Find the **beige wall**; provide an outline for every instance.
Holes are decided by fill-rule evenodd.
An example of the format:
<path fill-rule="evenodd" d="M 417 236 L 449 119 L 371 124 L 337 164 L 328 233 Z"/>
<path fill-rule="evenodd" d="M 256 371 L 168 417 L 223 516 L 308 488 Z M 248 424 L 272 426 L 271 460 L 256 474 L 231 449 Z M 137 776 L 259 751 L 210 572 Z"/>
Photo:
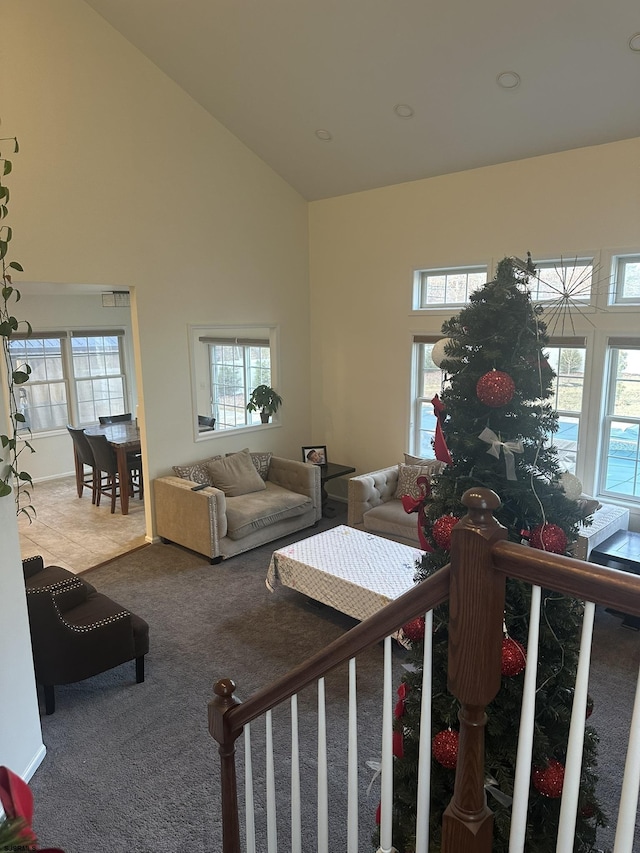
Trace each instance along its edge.
<path fill-rule="evenodd" d="M 534 260 L 595 252 L 603 283 L 608 278 L 611 249 L 640 249 L 640 138 L 319 201 L 310 204 L 310 280 L 312 303 L 312 374 L 317 380 L 312 387 L 313 441 L 327 444 L 331 460 L 355 465 L 360 473 L 398 462 L 409 441 L 411 342 L 414 332 L 439 332 L 446 313 L 416 314 L 412 312 L 412 271 L 420 268 L 496 262 L 505 256 L 532 253 Z M 597 335 L 596 348 L 600 351 L 607 332 L 640 332 L 639 313 L 610 309 L 596 312 L 578 327 L 588 336 Z M 593 382 L 601 381 L 601 373 L 594 369 Z M 598 419 L 596 408 L 589 415 Z"/>
<path fill-rule="evenodd" d="M 175 463 L 245 446 L 287 454 L 297 452 L 310 433 L 309 409 L 307 208 L 305 201 L 80 0 L 0 0 L 0 13 L 4 31 L 10 33 L 0 57 L 0 100 L 4 133 L 19 136 L 22 151 L 15 157 L 12 184 L 13 255 L 21 261 L 29 280 L 125 286 L 133 288 L 133 327 L 138 336 L 138 392 L 147 432 L 146 467 L 149 480 Z M 238 438 L 210 439 L 202 454 L 193 437 L 187 327 L 191 323 L 279 325 L 279 386 L 284 402 L 280 427 Z"/>
<path fill-rule="evenodd" d="M 132 287 L 137 383 L 143 423 L 148 427 L 143 448 L 148 481 L 174 463 L 249 446 L 286 455 L 297 453 L 310 434 L 307 215 L 306 202 L 80 0 L 0 0 L 3 45 L 0 54 L 0 114 L 3 136 L 19 136 L 20 147 L 11 177 L 12 258 L 24 264 L 26 281 Z M 284 399 L 281 424 L 240 438 L 217 438 L 196 444 L 193 435 L 187 328 L 189 323 L 279 325 L 279 391 Z M 33 714 L 34 693 L 26 688 L 11 694 L 11 719 Z M 0 557 L 0 576 L 20 577 L 18 550 Z M 0 605 L 0 620 L 7 609 L 24 615 L 15 583 Z M 14 656 L 5 639 L 0 639 L 0 669 L 13 667 Z M 0 521 L 0 541 L 16 534 L 13 513 Z M 29 732 L 15 731 L 13 737 L 33 753 Z M 0 401 L 0 419 L 5 420 L 4 401 Z M 7 757 L 0 743 L 0 764 Z M 29 657 L 25 648 L 18 665 Z"/>

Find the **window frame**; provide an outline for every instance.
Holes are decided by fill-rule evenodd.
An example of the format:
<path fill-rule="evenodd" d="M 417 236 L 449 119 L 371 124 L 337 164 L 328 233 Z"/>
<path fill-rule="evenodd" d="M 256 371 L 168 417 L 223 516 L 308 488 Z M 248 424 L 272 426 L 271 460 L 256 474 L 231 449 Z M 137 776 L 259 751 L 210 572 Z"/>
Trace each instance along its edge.
<path fill-rule="evenodd" d="M 198 426 L 198 416 L 214 416 L 213 390 L 208 341 L 227 341 L 231 342 L 237 340 L 268 341 L 270 353 L 271 383 L 272 387 L 278 388 L 279 362 L 279 326 L 255 323 L 239 325 L 187 325 L 191 374 L 192 418 L 194 441 L 198 442 L 218 439 L 249 431 L 276 428 L 281 425 L 280 410 L 271 418 L 268 424 L 262 424 L 258 413 L 247 423 L 219 430 L 217 421 L 214 429 L 200 430 Z"/>
<path fill-rule="evenodd" d="M 412 455 L 424 457 L 426 455 L 422 451 L 422 439 L 423 433 L 430 436 L 430 450 L 426 457 L 430 458 L 434 453 L 431 442 L 435 434 L 435 414 L 434 417 L 434 430 L 422 430 L 423 405 L 431 405 L 432 398 L 417 392 L 424 387 L 423 379 L 426 371 L 423 367 L 424 358 L 422 354 L 424 346 L 433 346 L 442 339 L 442 335 L 414 334 L 412 340 L 412 376 L 411 381 L 412 401 L 409 444 Z M 433 363 L 434 371 L 439 370 L 441 378 L 440 387 L 435 393 L 441 394 L 446 378 L 445 372 Z"/>
<path fill-rule="evenodd" d="M 624 289 L 624 283 L 625 276 L 621 274 L 621 269 L 632 263 L 640 265 L 640 253 L 636 252 L 628 252 L 612 255 L 611 284 L 608 303 L 611 306 L 627 306 L 631 305 L 636 306 L 640 305 L 640 294 L 635 297 L 626 297 L 621 293 Z"/>
<path fill-rule="evenodd" d="M 596 271 L 596 258 L 592 255 L 587 254 L 573 256 L 568 259 L 561 256 L 557 258 L 545 258 L 534 261 L 535 273 L 530 275 L 526 287 L 531 293 L 531 301 L 547 307 L 562 298 L 561 292 L 556 290 L 557 296 L 539 297 L 539 284 L 534 294 L 532 286 L 532 282 L 544 283 L 543 271 L 556 271 L 560 268 L 566 270 L 579 264 L 590 267 L 590 283 L 585 296 L 572 296 L 572 301 L 579 305 L 581 310 L 595 304 L 595 283 L 594 278 Z"/>
<path fill-rule="evenodd" d="M 489 280 L 489 264 L 472 264 L 449 267 L 438 267 L 413 270 L 413 310 L 419 312 L 438 310 L 448 310 L 468 304 L 470 293 L 476 292 L 469 289 L 469 275 L 484 274 L 485 278 L 476 290 Z M 466 299 L 462 301 L 446 301 L 447 279 L 457 275 L 466 275 Z M 428 279 L 438 276 L 445 276 L 445 302 L 426 302 L 426 293 L 428 286 Z"/>
<path fill-rule="evenodd" d="M 575 458 L 572 465 L 567 466 L 563 469 L 577 476 L 582 467 L 582 459 L 584 443 L 586 382 L 588 350 L 586 339 L 582 337 L 552 337 L 543 349 L 543 353 L 549 354 L 549 350 L 558 350 L 558 370 L 554 370 L 555 376 L 553 397 L 549 399 L 558 415 L 558 424 L 562 417 L 577 419 L 578 423 L 578 429 L 575 452 Z M 557 406 L 562 376 L 560 372 L 560 363 L 563 350 L 583 350 L 583 357 L 584 371 L 582 376 L 580 410 L 561 408 Z M 558 460 L 562 469 L 566 462 L 561 456 L 562 450 L 557 444 L 557 433 L 552 433 L 549 438 L 551 444 L 558 448 Z"/>
<path fill-rule="evenodd" d="M 238 339 L 225 341 L 221 339 L 216 342 L 212 341 L 207 344 L 209 352 L 208 360 L 210 376 L 211 396 L 211 415 L 216 418 L 216 429 L 225 432 L 261 423 L 259 412 L 248 412 L 246 406 L 249 401 L 253 388 L 260 384 L 272 385 L 271 354 L 270 340 L 246 340 Z M 216 379 L 216 369 L 221 370 L 226 366 L 241 370 L 243 403 L 239 410 L 244 420 L 244 423 L 238 421 L 232 426 L 225 426 L 225 420 L 221 416 L 222 404 L 216 390 L 224 386 Z M 235 353 L 231 363 L 225 363 L 214 359 L 214 352 L 217 347 L 224 348 L 233 348 L 241 351 L 241 364 L 237 364 Z M 269 368 L 262 367 L 256 368 L 251 364 L 251 353 L 253 349 L 267 350 L 269 355 Z M 254 370 L 260 370 L 259 381 L 251 376 Z M 237 411 L 238 407 L 224 406 L 225 410 Z M 268 376 L 261 375 L 266 371 Z"/>
<path fill-rule="evenodd" d="M 619 379 L 618 372 L 619 356 L 620 350 L 634 350 L 640 352 L 640 337 L 609 337 L 607 341 L 606 358 L 605 383 L 603 391 L 603 410 L 599 436 L 599 453 L 600 465 L 598 483 L 598 493 L 611 499 L 627 502 L 633 505 L 640 505 L 640 410 L 637 416 L 623 415 L 614 413 L 616 398 L 616 386 Z M 636 454 L 634 470 L 634 490 L 631 494 L 607 489 L 607 481 L 609 469 L 609 450 L 612 439 L 612 424 L 621 422 L 637 426 L 639 433 L 636 443 Z"/>
<path fill-rule="evenodd" d="M 125 333 L 123 329 L 111 329 L 107 330 L 84 330 L 72 331 L 70 338 L 69 355 L 73 380 L 73 404 L 78 425 L 97 422 L 100 416 L 122 414 L 131 409 L 126 368 L 126 361 L 124 349 L 124 337 Z M 88 339 L 97 339 L 116 338 L 118 343 L 118 359 L 119 373 L 98 373 L 85 376 L 78 376 L 76 369 L 76 355 L 74 351 L 73 342 L 83 338 Z M 80 397 L 79 388 L 81 383 L 89 383 L 92 390 L 91 398 L 94 417 L 91 421 L 80 417 L 81 405 L 87 403 Z M 121 384 L 121 397 L 110 397 L 96 398 L 94 383 L 105 382 L 110 383 L 115 380 Z M 122 411 L 118 411 L 118 407 L 98 405 L 106 399 L 110 402 L 117 399 L 122 399 Z M 106 359 L 106 353 L 103 345 L 102 354 Z M 89 352 L 88 358 L 91 371 L 91 357 Z"/>
<path fill-rule="evenodd" d="M 11 349 L 12 342 L 19 342 L 57 340 L 60 344 L 60 366 L 62 377 L 51 381 L 39 380 L 32 375 L 28 381 L 17 390 L 22 395 L 27 394 L 30 388 L 58 385 L 64 388 L 64 405 L 66 412 L 63 424 L 50 423 L 43 427 L 35 427 L 27 422 L 26 428 L 19 430 L 19 437 L 34 436 L 38 437 L 62 432 L 68 423 L 76 427 L 97 423 L 99 415 L 120 414 L 131 408 L 125 345 L 125 329 L 102 329 L 94 328 L 89 330 L 79 330 L 61 329 L 52 331 L 34 330 L 29 334 L 14 334 L 9 344 Z M 85 381 L 85 377 L 76 377 L 72 346 L 73 339 L 81 337 L 101 338 L 118 337 L 118 354 L 123 392 L 122 402 L 123 408 L 121 413 L 109 406 L 100 408 L 93 420 L 81 419 L 79 397 L 77 390 L 77 381 Z M 25 359 L 29 364 L 28 349 L 25 343 Z M 20 360 L 12 359 L 17 365 L 23 361 L 21 352 Z"/>
<path fill-rule="evenodd" d="M 629 507 L 636 526 L 640 521 L 640 502 L 637 497 L 606 489 L 608 423 L 605 419 L 608 403 L 607 388 L 611 385 L 609 359 L 611 340 L 616 335 L 632 337 L 640 321 L 640 300 L 614 304 L 612 300 L 615 266 L 621 258 L 628 262 L 640 257 L 638 246 L 620 245 L 614 248 L 588 249 L 565 257 L 564 264 L 570 266 L 581 260 L 592 263 L 591 301 L 574 304 L 569 300 L 560 312 L 554 304 L 541 303 L 540 317 L 547 327 L 549 346 L 569 347 L 571 336 L 582 336 L 585 353 L 581 410 L 579 414 L 563 409 L 558 410 L 559 414 L 578 418 L 578 436 L 575 466 L 575 474 L 582 483 L 584 492 L 599 497 L 603 503 L 614 504 Z M 420 427 L 420 405 L 426 398 L 418 394 L 420 372 L 413 342 L 418 334 L 436 342 L 444 337 L 441 324 L 445 318 L 456 313 L 458 307 L 444 306 L 430 312 L 426 310 L 413 311 L 412 315 L 421 319 L 411 331 L 411 351 L 406 354 L 410 368 L 407 414 L 407 446 L 415 455 L 419 455 Z M 631 481 L 631 474 L 619 478 L 623 487 Z M 611 276 L 600 277 L 600 268 L 611 270 Z M 411 270 L 414 298 L 416 269 Z M 634 349 L 639 345 L 639 334 L 632 338 Z M 626 433 L 631 441 L 635 440 L 636 432 Z M 495 266 L 491 263 L 489 276 L 495 275 Z M 549 258 L 533 263 L 540 264 L 549 263 Z M 458 269 L 458 264 L 441 268 Z"/>

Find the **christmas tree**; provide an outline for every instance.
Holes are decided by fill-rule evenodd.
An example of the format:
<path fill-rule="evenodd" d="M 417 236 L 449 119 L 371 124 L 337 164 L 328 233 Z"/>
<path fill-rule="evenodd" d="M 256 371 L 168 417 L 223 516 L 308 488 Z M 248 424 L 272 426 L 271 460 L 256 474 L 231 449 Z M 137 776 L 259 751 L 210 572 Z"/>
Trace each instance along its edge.
<path fill-rule="evenodd" d="M 534 269 L 529 258 L 526 264 L 508 258 L 499 263 L 495 280 L 471 295 L 468 307 L 443 325 L 445 387 L 438 405 L 440 456 L 449 449 L 451 462 L 432 483 L 432 495 L 425 505 L 423 533 L 432 551 L 425 553 L 415 579 L 423 580 L 448 563 L 451 528 L 465 512 L 459 498 L 470 487 L 483 486 L 495 491 L 503 502 L 495 517 L 507 528 L 509 540 L 564 554 L 574 539 L 582 515 L 577 502 L 566 497 L 552 437 L 557 428 L 557 414 L 549 403 L 554 375 L 543 353 L 548 340 L 540 306 L 533 304 L 526 284 Z M 582 605 L 563 596 L 543 590 L 536 706 L 536 718 L 526 846 L 528 853 L 555 852 L 566 746 L 570 720 L 582 618 Z M 530 606 L 530 586 L 508 579 L 506 595 L 501 690 L 488 709 L 485 762 L 489 804 L 494 814 L 494 851 L 507 851 Z M 423 650 L 421 620 L 404 627 L 411 641 L 409 666 L 398 691 L 400 699 L 396 708 L 396 737 L 403 745 L 396 753 L 394 776 L 394 845 L 403 853 L 414 850 L 420 695 Z M 431 850 L 439 850 L 442 814 L 452 795 L 457 752 L 458 702 L 446 689 L 448 607 L 442 606 L 434 612 L 432 717 Z M 607 823 L 595 796 L 597 733 L 587 724 L 586 729 L 575 851 L 593 851 L 597 826 Z"/>

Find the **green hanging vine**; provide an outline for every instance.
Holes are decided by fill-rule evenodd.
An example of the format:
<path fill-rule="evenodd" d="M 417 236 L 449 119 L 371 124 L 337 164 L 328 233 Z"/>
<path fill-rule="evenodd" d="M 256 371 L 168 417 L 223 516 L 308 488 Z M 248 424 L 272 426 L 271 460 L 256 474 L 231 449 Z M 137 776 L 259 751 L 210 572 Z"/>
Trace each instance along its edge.
<path fill-rule="evenodd" d="M 23 267 L 16 261 L 8 260 L 7 256 L 13 230 L 5 222 L 8 212 L 10 192 L 3 180 L 12 172 L 12 161 L 4 157 L 0 149 L 0 260 L 2 268 L 2 288 L 0 304 L 0 332 L 7 378 L 9 419 L 9 434 L 0 434 L 4 466 L 0 483 L 0 497 L 9 496 L 14 490 L 18 514 L 24 514 L 31 519 L 36 514 L 31 502 L 30 488 L 33 484 L 31 475 L 21 469 L 21 456 L 25 451 L 36 452 L 29 442 L 20 436 L 20 430 L 29 432 L 24 414 L 20 411 L 16 389 L 28 381 L 32 370 L 28 364 L 13 365 L 10 348 L 11 337 L 23 325 L 29 335 L 32 331 L 29 321 L 16 319 L 13 315 L 13 305 L 20 300 L 21 294 L 12 284 L 12 270 L 23 272 Z M 17 137 L 0 139 L 0 143 L 10 143 L 14 154 L 19 150 Z"/>

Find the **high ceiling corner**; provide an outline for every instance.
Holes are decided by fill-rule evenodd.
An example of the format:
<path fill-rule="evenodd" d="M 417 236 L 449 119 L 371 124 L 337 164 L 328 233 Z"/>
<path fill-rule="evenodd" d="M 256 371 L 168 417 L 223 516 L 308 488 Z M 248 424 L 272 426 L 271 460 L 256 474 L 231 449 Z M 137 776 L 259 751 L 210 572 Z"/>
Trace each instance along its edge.
<path fill-rule="evenodd" d="M 90 6 L 309 201 L 519 159 L 640 136 L 640 8 L 636 0 L 538 0 L 534 8 L 523 0 L 489 0 L 479 5 L 460 0 L 439 4 L 415 0 L 242 0 L 84 0 Z"/>

